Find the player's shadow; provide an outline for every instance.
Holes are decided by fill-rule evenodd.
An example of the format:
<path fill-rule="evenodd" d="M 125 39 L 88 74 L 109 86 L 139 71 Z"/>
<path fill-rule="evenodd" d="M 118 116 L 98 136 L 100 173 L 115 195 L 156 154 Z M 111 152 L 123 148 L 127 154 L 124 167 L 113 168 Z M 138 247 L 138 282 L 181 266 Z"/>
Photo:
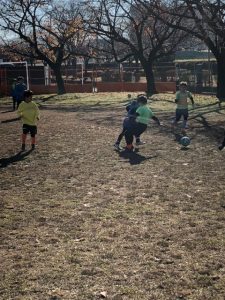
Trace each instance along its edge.
<path fill-rule="evenodd" d="M 119 152 L 119 156 L 122 158 L 127 159 L 127 163 L 128 162 L 132 165 L 136 165 L 142 163 L 143 161 L 151 159 L 157 157 L 157 155 L 146 157 L 138 153 L 138 149 L 134 149 L 136 150 L 132 152 L 123 151 Z"/>
<path fill-rule="evenodd" d="M 21 118 L 17 117 L 15 118 L 14 118 L 6 120 L 1 121 L 1 123 L 9 123 L 20 120 L 20 119 Z"/>
<path fill-rule="evenodd" d="M 16 163 L 16 162 L 24 160 L 26 157 L 27 156 L 32 152 L 32 149 L 31 149 L 28 151 L 24 152 L 20 151 L 16 154 L 12 156 L 4 158 L 1 158 L 0 161 L 0 169 L 5 168 L 11 164 Z"/>

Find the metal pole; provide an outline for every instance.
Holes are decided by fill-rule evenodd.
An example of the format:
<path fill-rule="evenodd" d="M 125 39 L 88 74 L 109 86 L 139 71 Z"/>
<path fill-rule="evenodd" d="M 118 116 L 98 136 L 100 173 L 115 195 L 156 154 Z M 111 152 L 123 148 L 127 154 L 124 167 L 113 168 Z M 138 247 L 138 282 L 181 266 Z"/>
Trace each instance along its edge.
<path fill-rule="evenodd" d="M 84 78 L 83 74 L 84 70 L 83 61 L 81 65 L 82 71 L 82 86 L 84 83 Z"/>
<path fill-rule="evenodd" d="M 27 89 L 29 90 L 29 82 L 28 69 L 28 65 L 27 61 L 25 61 L 26 73 Z"/>

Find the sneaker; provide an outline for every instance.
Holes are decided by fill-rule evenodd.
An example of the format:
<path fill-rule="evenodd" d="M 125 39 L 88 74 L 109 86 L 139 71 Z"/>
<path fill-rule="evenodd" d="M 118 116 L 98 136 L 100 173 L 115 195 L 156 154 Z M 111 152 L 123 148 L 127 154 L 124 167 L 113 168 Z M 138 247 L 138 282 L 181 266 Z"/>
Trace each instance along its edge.
<path fill-rule="evenodd" d="M 115 143 L 114 146 L 115 149 L 119 151 L 122 150 L 122 149 L 118 143 Z"/>
<path fill-rule="evenodd" d="M 223 145 L 221 145 L 217 148 L 220 150 L 222 150 L 225 146 Z"/>
<path fill-rule="evenodd" d="M 22 144 L 21 150 L 24 151 L 25 151 L 25 144 Z"/>
<path fill-rule="evenodd" d="M 143 141 L 136 141 L 136 145 L 143 145 L 147 143 Z"/>
<path fill-rule="evenodd" d="M 35 148 L 35 144 L 32 144 L 31 149 L 34 150 Z"/>

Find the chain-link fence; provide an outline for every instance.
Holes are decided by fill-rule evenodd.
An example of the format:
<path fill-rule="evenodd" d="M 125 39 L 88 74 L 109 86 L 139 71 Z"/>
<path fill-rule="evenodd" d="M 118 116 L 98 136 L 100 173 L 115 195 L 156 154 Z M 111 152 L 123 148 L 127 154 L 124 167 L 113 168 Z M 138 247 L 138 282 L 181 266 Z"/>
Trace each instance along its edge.
<path fill-rule="evenodd" d="M 188 83 L 189 89 L 190 90 L 195 93 L 207 93 L 214 94 L 216 93 L 217 83 L 217 66 L 215 61 L 211 61 L 210 60 L 206 61 L 196 62 L 191 61 L 187 62 L 177 62 L 175 66 L 176 68 L 176 72 L 177 84 L 181 81 L 185 81 Z"/>
<path fill-rule="evenodd" d="M 99 84 L 103 85 L 105 83 L 108 87 L 110 83 L 129 83 L 129 87 L 136 84 L 146 84 L 146 77 L 143 68 L 138 64 L 130 64 L 126 63 L 120 64 L 113 63 L 103 64 L 83 64 L 62 66 L 62 74 L 65 84 L 70 87 L 73 86 L 83 86 L 88 84 L 92 86 L 91 90 L 96 91 Z M 156 83 L 175 83 L 178 85 L 180 81 L 187 81 L 189 90 L 195 93 L 216 93 L 217 79 L 216 61 L 208 61 L 199 62 L 189 61 L 161 63 L 156 64 L 153 69 Z M 52 70 L 47 66 L 42 65 L 40 66 L 28 66 L 29 81 L 32 86 L 56 86 L 56 79 Z M 4 67 L 0 65 L 0 82 L 1 94 L 10 94 L 10 88 L 14 78 L 22 75 L 22 76 L 26 77 L 26 69 L 22 66 L 12 66 Z"/>

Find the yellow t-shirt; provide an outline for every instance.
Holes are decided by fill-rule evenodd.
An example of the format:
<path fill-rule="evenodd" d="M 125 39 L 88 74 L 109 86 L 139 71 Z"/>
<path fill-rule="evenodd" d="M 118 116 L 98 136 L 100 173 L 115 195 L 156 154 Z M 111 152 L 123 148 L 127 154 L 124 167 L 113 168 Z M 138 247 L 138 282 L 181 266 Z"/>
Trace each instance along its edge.
<path fill-rule="evenodd" d="M 34 126 L 37 124 L 37 120 L 39 119 L 39 110 L 37 104 L 32 101 L 30 102 L 26 102 L 24 101 L 19 105 L 17 114 L 21 117 L 23 124 L 25 124 L 29 125 Z"/>

